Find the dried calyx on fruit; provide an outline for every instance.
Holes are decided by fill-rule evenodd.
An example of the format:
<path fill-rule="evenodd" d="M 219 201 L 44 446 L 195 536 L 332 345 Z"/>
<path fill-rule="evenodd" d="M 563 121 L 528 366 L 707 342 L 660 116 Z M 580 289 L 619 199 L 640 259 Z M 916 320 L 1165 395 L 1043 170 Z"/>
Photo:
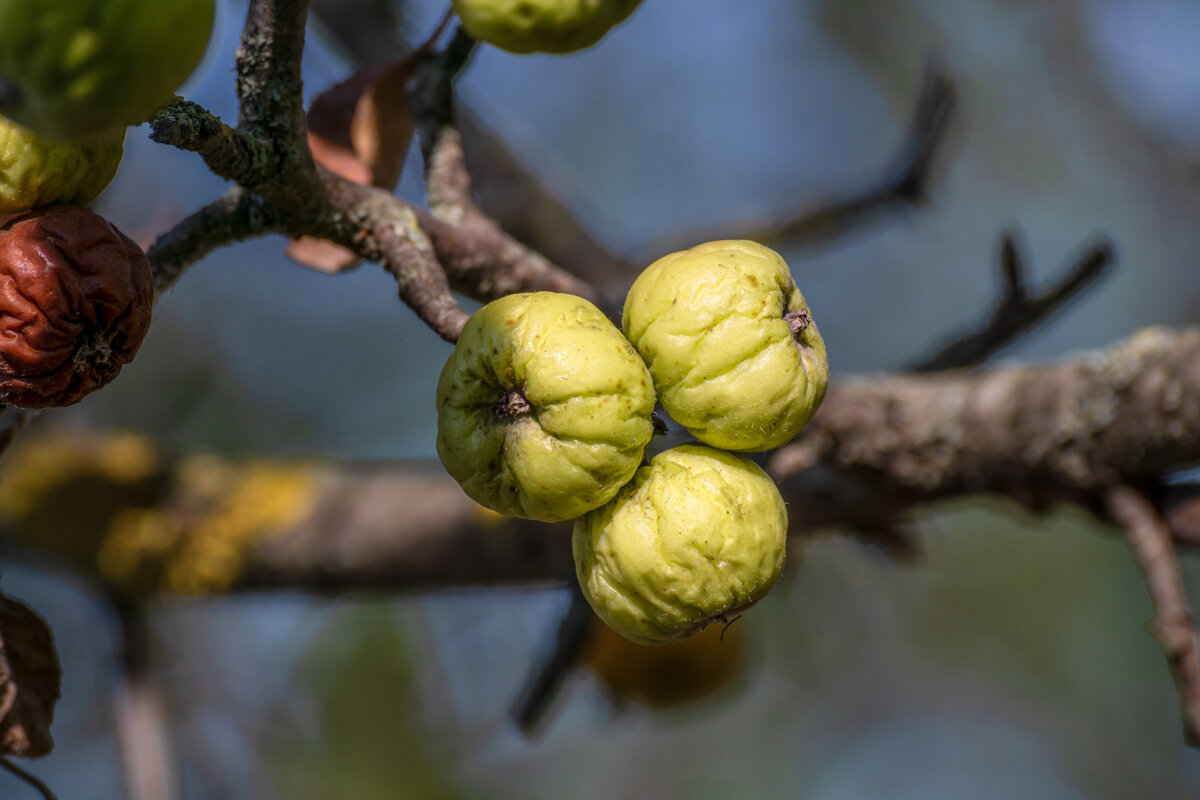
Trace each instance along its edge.
<path fill-rule="evenodd" d="M 548 292 L 508 295 L 483 306 L 467 323 L 440 377 L 437 390 L 438 430 L 437 451 L 446 469 L 475 501 L 499 513 L 547 521 L 571 519 L 608 501 L 634 475 L 653 432 L 651 417 L 655 401 L 650 377 L 633 347 L 596 307 L 577 296 Z"/>
<path fill-rule="evenodd" d="M 642 0 L 450 0 L 464 28 L 472 37 L 513 53 L 524 54 L 536 52 L 560 54 L 574 52 L 595 44 L 612 28 L 627 18 L 637 7 Z"/>
<path fill-rule="evenodd" d="M 656 455 L 612 501 L 577 520 L 573 532 L 573 552 L 580 589 L 597 615 L 618 633 L 639 644 L 662 644 L 687 637 L 715 621 L 725 621 L 761 599 L 776 581 L 784 564 L 788 520 L 785 505 L 772 479 L 748 458 L 702 445 L 684 445 Z"/>
<path fill-rule="evenodd" d="M 157 108 L 167 102 L 200 61 L 207 46 L 214 20 L 214 0 L 0 0 L 0 112 L 44 135 L 60 138 L 110 137 L 128 126 L 145 122 Z"/>
<path fill-rule="evenodd" d="M 153 300 L 153 281 L 150 264 L 140 247 L 104 219 L 83 207 L 52 206 L 18 217 L 0 229 L 0 401 L 32 408 L 69 405 L 112 380 L 135 354 L 149 326 Z"/>
<path fill-rule="evenodd" d="M 814 414 L 824 396 L 829 375 L 824 343 L 784 260 L 771 249 L 749 240 L 714 241 L 658 259 L 639 276 L 628 293 L 623 314 L 624 331 L 648 365 L 664 409 L 696 438 L 719 448 L 756 452 L 780 446 L 795 436 Z"/>
<path fill-rule="evenodd" d="M 107 137 L 84 142 L 69 140 L 48 139 L 4 117 L 0 117 L 0 213 L 14 213 L 56 203 L 80 205 L 91 202 L 111 182 L 123 157 L 124 128 Z"/>

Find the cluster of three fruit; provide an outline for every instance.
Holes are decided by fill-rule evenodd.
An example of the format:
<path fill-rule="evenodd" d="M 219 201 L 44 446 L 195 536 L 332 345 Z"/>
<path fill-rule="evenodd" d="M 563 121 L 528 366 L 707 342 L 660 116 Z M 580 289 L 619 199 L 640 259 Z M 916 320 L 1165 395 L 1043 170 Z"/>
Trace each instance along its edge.
<path fill-rule="evenodd" d="M 680 639 L 759 600 L 780 576 L 786 548 L 787 513 L 774 482 L 753 462 L 728 450 L 761 451 L 789 441 L 813 415 L 823 396 L 829 372 L 823 342 L 783 258 L 768 248 L 749 241 L 720 241 L 666 256 L 649 267 L 632 286 L 625 304 L 622 334 L 597 308 L 577 297 L 546 292 L 505 296 L 472 316 L 442 373 L 438 388 L 438 451 L 448 471 L 474 500 L 502 514 L 551 521 L 574 519 L 573 549 L 580 586 L 596 613 L 622 635 L 641 643 L 656 644 Z M 700 442 L 669 449 L 640 466 L 653 431 L 651 416 L 656 400 Z"/>

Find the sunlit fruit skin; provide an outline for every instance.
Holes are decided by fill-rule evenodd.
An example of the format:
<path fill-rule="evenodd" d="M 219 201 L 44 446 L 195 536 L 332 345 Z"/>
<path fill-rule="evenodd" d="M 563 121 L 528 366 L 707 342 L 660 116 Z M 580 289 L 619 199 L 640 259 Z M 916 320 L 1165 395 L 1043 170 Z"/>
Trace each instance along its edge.
<path fill-rule="evenodd" d="M 787 515 L 784 503 L 772 479 L 746 457 L 702 445 L 683 445 L 656 455 L 612 501 L 577 520 L 573 530 L 573 552 L 580 588 L 593 609 L 614 631 L 639 644 L 655 645 L 683 639 L 717 619 L 726 619 L 761 599 L 780 576 L 786 552 Z"/>
<path fill-rule="evenodd" d="M 440 376 L 437 391 L 438 426 L 437 451 L 447 470 L 476 502 L 502 514 L 546 521 L 570 520 L 608 501 L 634 475 L 653 432 L 651 416 L 655 403 L 652 382 L 643 362 L 620 332 L 593 304 L 573 295 L 541 292 L 510 295 L 487 304 L 470 318 Z"/>
<path fill-rule="evenodd" d="M 84 205 L 95 199 L 115 175 L 123 155 L 124 129 L 105 139 L 82 141 L 49 139 L 0 116 L 0 213 L 14 213 L 52 204 Z"/>
<path fill-rule="evenodd" d="M 609 30 L 627 18 L 640 4 L 641 0 L 451 0 L 451 4 L 466 31 L 474 38 L 513 53 L 524 54 L 536 52 L 562 54 L 578 51 L 597 43 Z"/>
<path fill-rule="evenodd" d="M 697 439 L 720 448 L 742 451 L 759 451 L 777 447 L 792 439 L 814 414 L 824 396 L 829 374 L 825 345 L 785 261 L 771 249 L 749 240 L 713 241 L 657 259 L 639 276 L 628 293 L 623 313 L 623 330 L 647 363 L 664 409 Z"/>
<path fill-rule="evenodd" d="M 58 138 L 110 137 L 123 128 L 145 122 L 157 108 L 169 100 L 203 57 L 213 28 L 214 0 L 0 0 L 0 112 L 43 135 Z"/>

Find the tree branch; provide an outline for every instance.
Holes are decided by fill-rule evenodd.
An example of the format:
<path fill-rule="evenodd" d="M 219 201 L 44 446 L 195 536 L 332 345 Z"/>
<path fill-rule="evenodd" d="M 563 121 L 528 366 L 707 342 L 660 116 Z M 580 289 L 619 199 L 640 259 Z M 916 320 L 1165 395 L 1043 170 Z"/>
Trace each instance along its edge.
<path fill-rule="evenodd" d="M 1124 529 L 1129 547 L 1146 580 L 1155 614 L 1150 631 L 1161 647 L 1170 665 L 1179 692 L 1186 741 L 1194 747 L 1200 746 L 1200 642 L 1188 604 L 1181 570 L 1172 546 L 1170 530 L 1145 496 L 1128 486 L 1116 486 L 1106 493 L 1106 508 L 1115 523 Z"/>
<path fill-rule="evenodd" d="M 237 74 L 236 89 L 239 100 L 239 127 L 272 146 L 281 162 L 277 165 L 286 172 L 296 170 L 312 173 L 314 167 L 306 141 L 301 72 L 308 4 L 308 0 L 250 0 L 240 45 L 235 55 Z"/>
<path fill-rule="evenodd" d="M 850 194 L 842 198 L 803 206 L 793 212 L 768 220 L 748 220 L 690 232 L 683 236 L 674 236 L 654 249 L 656 253 L 663 253 L 690 247 L 699 242 L 727 238 L 745 238 L 767 244 L 776 243 L 812 246 L 844 236 L 875 220 L 878 215 L 895 210 L 899 206 L 921 204 L 927 201 L 936 155 L 941 151 L 957 99 L 955 87 L 943 63 L 932 55 L 927 62 L 921 90 L 907 138 L 882 180 L 864 190 Z"/>
<path fill-rule="evenodd" d="M 255 237 L 283 231 L 283 224 L 278 211 L 260 197 L 235 187 L 211 203 L 194 212 L 157 238 L 146 253 L 154 270 L 156 292 L 161 294 L 172 286 L 189 266 L 216 249 Z"/>
<path fill-rule="evenodd" d="M 969 367 L 980 364 L 1024 333 L 1033 329 L 1101 278 L 1114 260 L 1113 245 L 1106 237 L 1100 236 L 1084 246 L 1058 278 L 1047 288 L 1031 296 L 1026 284 L 1028 271 L 1015 231 L 1010 230 L 1001 235 L 1000 268 L 1003 281 L 1002 294 L 987 323 L 979 330 L 959 335 L 930 356 L 915 362 L 907 367 L 914 372 L 928 372 Z"/>
<path fill-rule="evenodd" d="M 1181 468 L 1200 462 L 1200 328 L 1173 333 L 1153 328 L 1111 348 L 1057 364 L 916 376 L 866 376 L 834 382 L 821 409 L 800 437 L 771 455 L 767 465 L 788 503 L 792 535 L 805 536 L 827 529 L 894 530 L 923 505 L 978 493 L 1004 497 L 1035 511 L 1070 503 L 1106 519 L 1103 496 L 1112 485 L 1148 485 Z M 569 525 L 547 525 L 499 516 L 474 504 L 437 465 L 421 464 L 375 468 L 322 464 L 305 467 L 304 502 L 288 494 L 288 516 L 227 541 L 238 526 L 190 516 L 186 480 L 165 474 L 148 485 L 177 487 L 153 503 L 163 512 L 146 517 L 152 527 L 119 533 L 94 509 L 71 525 L 96 527 L 66 538 L 15 518 L 8 523 L 23 546 L 58 557 L 135 598 L 157 593 L 219 593 L 235 590 L 296 589 L 317 591 L 422 590 L 459 586 L 563 581 L 572 570 Z M 281 502 L 275 494 L 239 498 L 237 507 L 264 508 Z M 69 497 L 47 492 L 44 502 L 55 508 L 70 507 Z M 87 454 L 71 452 L 57 459 L 66 464 L 87 465 Z M 20 449 L 9 456 L 10 477 L 22 475 Z M 210 550 L 221 553 L 216 571 L 202 555 Z M 282 462 L 274 470 L 301 469 L 295 462 Z M 103 495 L 116 498 L 129 493 L 115 488 Z M 266 493 L 278 484 L 256 479 Z"/>
<path fill-rule="evenodd" d="M 27 784 L 40 793 L 45 800 L 56 800 L 55 796 L 47 784 L 36 776 L 15 764 L 6 757 L 0 757 L 0 767 L 9 772 Z"/>
<path fill-rule="evenodd" d="M 231 128 L 209 111 L 196 103 L 176 97 L 173 101 L 158 109 L 150 120 L 150 139 L 156 142 L 199 154 L 212 172 L 218 176 L 252 189 L 278 178 L 274 153 L 269 144 L 239 129 Z"/>

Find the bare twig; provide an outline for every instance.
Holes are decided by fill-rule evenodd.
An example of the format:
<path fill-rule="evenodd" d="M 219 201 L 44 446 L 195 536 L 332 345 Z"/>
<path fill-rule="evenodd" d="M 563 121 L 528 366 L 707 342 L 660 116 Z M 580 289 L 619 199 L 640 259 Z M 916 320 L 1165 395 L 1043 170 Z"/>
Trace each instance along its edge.
<path fill-rule="evenodd" d="M 1026 283 L 1028 271 L 1016 231 L 1010 230 L 1001 235 L 1000 268 L 1003 281 L 1002 294 L 986 325 L 979 330 L 959 335 L 932 355 L 910 364 L 907 369 L 914 372 L 927 372 L 968 367 L 978 365 L 1022 334 L 1033 329 L 1101 278 L 1114 260 L 1113 244 L 1105 237 L 1099 236 L 1084 245 L 1056 280 L 1043 290 L 1031 295 Z"/>
<path fill-rule="evenodd" d="M 592 612 L 576 581 L 569 580 L 570 598 L 556 631 L 533 661 L 531 672 L 511 712 L 513 720 L 525 735 L 531 737 L 535 735 L 547 711 L 566 677 L 577 661 L 587 635 Z"/>
<path fill-rule="evenodd" d="M 40 793 L 45 800 L 56 800 L 55 796 L 47 784 L 31 773 L 21 768 L 6 757 L 0 757 L 0 767 L 8 771 Z"/>
<path fill-rule="evenodd" d="M 171 287 L 188 267 L 215 249 L 258 236 L 281 232 L 283 227 L 279 212 L 260 197 L 235 187 L 216 200 L 189 215 L 156 239 L 147 254 L 154 271 L 156 292 L 162 293 Z"/>
<path fill-rule="evenodd" d="M 163 698 L 150 673 L 149 654 L 150 644 L 144 609 L 120 604 L 118 613 L 121 633 L 121 661 L 118 666 L 113 696 L 117 742 L 126 794 L 129 800 L 175 800 L 183 795 L 174 756 Z"/>
<path fill-rule="evenodd" d="M 744 238 L 766 243 L 780 242 L 792 245 L 817 245 L 848 234 L 896 207 L 926 203 L 935 159 L 943 144 L 957 99 L 953 82 L 940 59 L 931 56 L 927 62 L 922 88 L 906 142 L 883 179 L 865 190 L 842 198 L 803 206 L 795 211 L 767 220 L 749 220 L 672 237 L 655 248 L 657 254 L 692 246 L 701 241 L 728 238 Z"/>
<path fill-rule="evenodd" d="M 1143 494 L 1127 486 L 1116 486 L 1105 494 L 1106 507 L 1113 520 L 1124 529 L 1129 547 L 1146 580 L 1155 614 L 1150 631 L 1161 647 L 1170 665 L 1179 692 L 1186 740 L 1193 746 L 1200 746 L 1200 642 L 1187 601 L 1181 570 L 1172 547 L 1170 531 L 1150 502 Z"/>

